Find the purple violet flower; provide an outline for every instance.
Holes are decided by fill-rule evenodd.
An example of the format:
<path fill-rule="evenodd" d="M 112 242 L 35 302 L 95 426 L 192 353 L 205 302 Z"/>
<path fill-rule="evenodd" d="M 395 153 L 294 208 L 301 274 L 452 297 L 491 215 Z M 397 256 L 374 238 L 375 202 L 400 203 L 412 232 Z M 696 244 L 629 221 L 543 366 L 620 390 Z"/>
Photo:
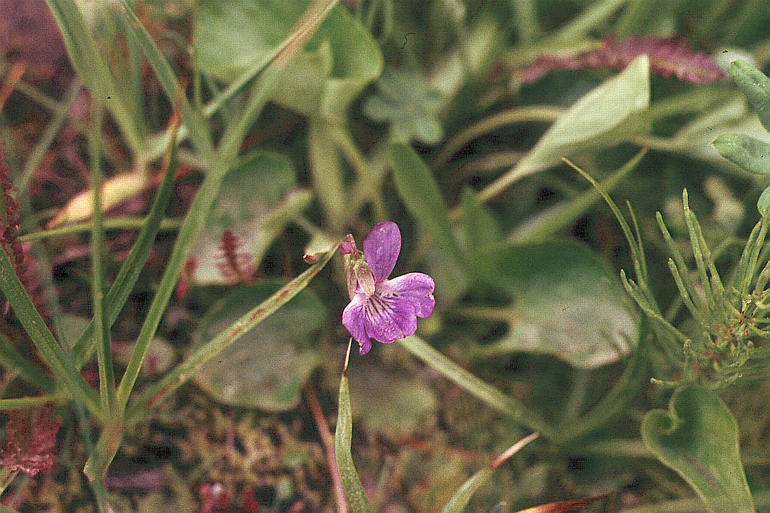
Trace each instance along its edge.
<path fill-rule="evenodd" d="M 343 311 L 342 323 L 360 345 L 360 354 L 366 354 L 372 347 L 371 337 L 386 344 L 413 335 L 417 326 L 416 317 L 428 318 L 433 312 L 435 301 L 433 294 L 435 286 L 433 280 L 429 275 L 421 273 L 410 273 L 391 279 L 387 279 L 395 266 L 401 247 L 401 235 L 398 226 L 392 222 L 381 222 L 372 229 L 363 242 L 363 255 L 358 251 L 351 235 L 347 237 L 341 247 L 345 260 L 345 268 L 351 301 Z"/>

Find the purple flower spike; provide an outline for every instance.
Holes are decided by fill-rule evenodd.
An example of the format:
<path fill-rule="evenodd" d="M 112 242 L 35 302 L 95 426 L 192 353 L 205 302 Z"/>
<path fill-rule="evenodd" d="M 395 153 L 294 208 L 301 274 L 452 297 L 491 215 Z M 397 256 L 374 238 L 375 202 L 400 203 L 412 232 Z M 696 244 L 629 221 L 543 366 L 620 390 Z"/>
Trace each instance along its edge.
<path fill-rule="evenodd" d="M 372 338 L 384 343 L 390 343 L 414 334 L 417 326 L 416 317 L 428 318 L 433 312 L 435 301 L 433 294 L 435 285 L 432 277 L 422 273 L 409 273 L 390 280 L 387 278 L 395 266 L 401 247 L 401 236 L 398 226 L 392 222 L 384 222 L 375 226 L 366 237 L 363 244 L 365 261 L 364 265 L 351 265 L 350 269 L 356 269 L 357 283 L 351 301 L 343 311 L 342 320 L 343 324 L 360 345 L 360 354 L 366 354 L 372 347 Z M 372 277 L 374 282 L 373 291 L 371 285 Z"/>

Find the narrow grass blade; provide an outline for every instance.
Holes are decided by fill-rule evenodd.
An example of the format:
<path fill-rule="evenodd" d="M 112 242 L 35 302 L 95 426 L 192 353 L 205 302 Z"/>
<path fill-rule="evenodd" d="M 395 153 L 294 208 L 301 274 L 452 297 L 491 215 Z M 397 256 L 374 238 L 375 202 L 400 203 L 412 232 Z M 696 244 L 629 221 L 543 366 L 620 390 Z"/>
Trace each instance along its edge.
<path fill-rule="evenodd" d="M 267 102 L 271 88 L 276 84 L 281 73 L 313 34 L 331 7 L 335 4 L 336 0 L 319 0 L 308 8 L 309 18 L 305 15 L 296 30 L 297 36 L 276 58 L 257 80 L 252 90 L 252 94 L 238 121 L 228 125 L 221 139 L 216 159 L 208 163 L 210 167 L 189 208 L 155 295 L 150 305 L 126 370 L 118 388 L 118 408 L 125 408 L 152 340 L 187 259 L 210 214 L 226 172 L 233 165 L 244 136 L 253 122 L 253 117 Z M 319 13 L 314 10 L 319 4 L 326 7 Z"/>
<path fill-rule="evenodd" d="M 547 210 L 534 216 L 529 220 L 516 227 L 508 240 L 518 243 L 543 241 L 559 230 L 569 225 L 582 215 L 602 197 L 596 188 L 592 188 Z M 647 153 L 647 149 L 642 149 L 630 160 L 604 180 L 600 185 L 604 191 L 610 192 L 632 172 Z"/>
<path fill-rule="evenodd" d="M 353 460 L 351 451 L 352 437 L 352 414 L 348 379 L 346 374 L 347 368 L 347 357 L 340 383 L 338 417 L 335 432 L 335 451 L 339 470 L 348 501 L 354 513 L 373 513 L 374 511 L 367 497 L 362 485 Z M 350 350 L 349 345 L 348 354 Z"/>
<path fill-rule="evenodd" d="M 554 429 L 543 419 L 520 402 L 506 395 L 459 366 L 421 339 L 415 336 L 411 336 L 399 341 L 404 348 L 435 370 L 479 399 L 493 409 L 534 430 L 538 431 L 547 438 L 551 439 L 555 438 Z"/>
<path fill-rule="evenodd" d="M 93 319 L 97 351 L 97 359 L 99 378 L 99 390 L 102 408 L 106 412 L 112 412 L 115 399 L 115 380 L 113 367 L 109 325 L 105 314 L 104 303 L 104 256 L 105 251 L 102 208 L 101 207 L 102 172 L 101 165 L 101 146 L 103 109 L 100 101 L 95 101 L 92 116 L 92 125 L 88 135 L 89 151 L 90 149 L 91 186 L 93 190 L 91 244 L 91 278 Z"/>
<path fill-rule="evenodd" d="M 149 213 L 129 254 L 123 263 L 113 283 L 105 297 L 106 327 L 111 327 L 115 322 L 122 308 L 129 296 L 140 274 L 149 255 L 152 245 L 159 230 L 173 189 L 173 178 L 175 169 L 174 160 L 175 133 L 179 130 L 181 119 L 177 111 L 168 122 L 170 133 L 174 135 L 167 146 L 162 165 L 163 178 L 159 186 Z M 90 357 L 95 347 L 94 328 L 95 323 L 91 322 L 75 344 L 73 350 L 73 359 L 77 369 L 81 368 Z"/>
<path fill-rule="evenodd" d="M 176 77 L 170 65 L 126 1 L 122 0 L 126 21 L 125 25 L 138 42 L 170 101 L 175 101 L 179 96 L 179 85 Z M 183 100 L 181 106 L 182 118 L 189 129 L 190 136 L 195 147 L 200 153 L 207 165 L 211 164 L 210 160 L 214 154 L 211 134 L 207 123 L 201 112 L 194 109 L 186 98 L 182 95 Z M 175 141 L 175 137 L 170 140 Z"/>
<path fill-rule="evenodd" d="M 336 245 L 317 262 L 266 300 L 258 305 L 214 338 L 200 348 L 188 358 L 142 394 L 126 413 L 126 419 L 131 420 L 149 406 L 159 401 L 188 380 L 195 374 L 208 362 L 294 297 L 306 287 L 310 282 L 325 266 L 329 262 L 336 250 Z"/>
<path fill-rule="evenodd" d="M 77 3 L 72 0 L 46 0 L 49 7 L 61 31 L 63 39 L 72 63 L 85 84 L 96 98 L 105 99 L 110 96 L 109 107 L 127 142 L 135 152 L 140 152 L 143 148 L 144 143 L 142 139 L 138 114 L 133 112 L 125 98 L 120 95 L 122 88 L 116 87 L 115 79 L 107 63 L 99 51 L 99 46 L 94 39 Z"/>
<path fill-rule="evenodd" d="M 76 371 L 68 356 L 58 344 L 21 283 L 5 251 L 0 250 L 0 289 L 10 303 L 15 314 L 45 362 L 53 371 L 55 375 L 64 379 L 76 401 L 80 397 L 83 401 L 98 417 L 102 415 L 94 392 L 80 375 Z"/>
<path fill-rule="evenodd" d="M 450 500 L 441 511 L 441 513 L 462 513 L 475 492 L 488 482 L 494 471 L 508 459 L 538 437 L 539 433 L 533 433 L 512 446 L 487 466 L 473 475 L 457 490 Z"/>

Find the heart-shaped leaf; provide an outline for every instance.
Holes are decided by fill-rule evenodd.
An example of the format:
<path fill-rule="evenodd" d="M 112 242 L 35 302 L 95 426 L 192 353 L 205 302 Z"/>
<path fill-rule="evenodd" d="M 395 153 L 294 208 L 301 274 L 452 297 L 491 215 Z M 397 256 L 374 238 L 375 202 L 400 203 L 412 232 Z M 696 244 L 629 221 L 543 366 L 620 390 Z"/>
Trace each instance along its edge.
<path fill-rule="evenodd" d="M 643 422 L 641 432 L 646 445 L 658 459 L 681 475 L 693 487 L 713 513 L 755 513 L 753 501 L 740 460 L 738 430 L 737 422 L 725 404 L 714 392 L 700 386 L 688 386 L 678 390 L 671 399 L 669 411 L 655 410 L 648 413 Z"/>
<path fill-rule="evenodd" d="M 190 281 L 195 284 L 222 285 L 253 281 L 258 266 L 273 240 L 291 220 L 296 218 L 310 202 L 311 195 L 307 190 L 295 189 L 295 172 L 291 161 L 286 157 L 276 153 L 257 151 L 246 157 L 226 174 L 211 214 L 192 251 Z"/>
<path fill-rule="evenodd" d="M 274 101 L 306 115 L 322 115 L 329 119 L 340 120 L 349 105 L 367 84 L 378 77 L 382 70 L 383 60 L 379 47 L 366 29 L 343 8 L 337 8 L 332 10 L 308 44 L 305 53 L 299 56 L 284 73 L 280 87 L 273 94 Z M 270 59 L 275 49 L 289 33 L 308 5 L 309 0 L 233 0 L 225 2 L 220 0 L 199 1 L 195 30 L 195 45 L 201 68 L 222 81 L 229 82 Z"/>
<path fill-rule="evenodd" d="M 247 407 L 255 407 L 270 411 L 281 411 L 294 407 L 300 399 L 301 388 L 321 358 L 311 347 L 312 334 L 322 327 L 325 315 L 322 303 L 310 290 L 303 290 L 298 296 L 270 316 L 203 367 L 194 379 L 197 384 L 216 400 L 226 404 Z M 207 342 L 281 287 L 283 282 L 271 281 L 237 289 L 207 312 L 193 338 L 193 350 Z"/>
<path fill-rule="evenodd" d="M 515 246 L 509 246 L 497 251 L 497 270 L 488 279 L 511 294 L 514 300 L 512 305 L 494 312 L 496 317 L 508 323 L 509 331 L 503 339 L 481 349 L 481 354 L 486 356 L 517 351 L 524 351 L 551 354 L 577 367 L 592 368 L 615 362 L 636 344 L 639 334 L 639 319 L 618 280 L 607 264 L 585 245 L 570 240 Z"/>

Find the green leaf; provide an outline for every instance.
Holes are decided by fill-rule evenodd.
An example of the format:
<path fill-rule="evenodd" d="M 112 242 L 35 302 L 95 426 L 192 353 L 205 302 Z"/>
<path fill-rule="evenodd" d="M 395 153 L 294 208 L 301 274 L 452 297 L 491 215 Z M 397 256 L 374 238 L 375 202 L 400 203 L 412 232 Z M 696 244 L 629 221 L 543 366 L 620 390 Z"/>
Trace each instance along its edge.
<path fill-rule="evenodd" d="M 393 143 L 389 149 L 390 162 L 394 173 L 394 179 L 398 194 L 412 216 L 428 231 L 442 251 L 449 252 L 459 264 L 464 260 L 459 246 L 452 232 L 448 212 L 438 185 L 429 169 L 418 155 L 409 145 L 402 143 Z"/>
<path fill-rule="evenodd" d="M 233 406 L 254 407 L 269 411 L 282 411 L 296 407 L 301 397 L 301 389 L 312 371 L 320 361 L 320 354 L 311 348 L 313 334 L 322 327 L 325 317 L 324 306 L 314 293 L 306 289 L 295 298 L 233 344 L 229 346 L 203 367 L 194 377 L 195 383 L 217 401 Z M 270 281 L 251 286 L 238 288 L 207 312 L 193 336 L 192 352 L 214 338 L 250 310 L 281 288 L 282 282 Z"/>
<path fill-rule="evenodd" d="M 531 151 L 513 168 L 484 190 L 482 198 L 488 200 L 519 179 L 551 167 L 560 162 L 561 158 L 583 150 L 595 151 L 603 147 L 616 145 L 640 129 L 639 123 L 644 120 L 639 114 L 648 108 L 650 99 L 649 70 L 649 61 L 646 55 L 635 58 L 623 72 L 593 89 L 572 105 L 546 132 Z"/>
<path fill-rule="evenodd" d="M 722 134 L 715 139 L 712 144 L 715 148 L 723 157 L 744 169 L 747 171 L 757 174 L 766 175 L 770 174 L 770 143 L 765 141 L 741 134 Z"/>
<path fill-rule="evenodd" d="M 589 369 L 615 362 L 630 351 L 637 343 L 639 335 L 639 319 L 622 287 L 608 265 L 584 244 L 571 241 L 554 241 L 520 246 L 509 246 L 497 251 L 497 270 L 492 283 L 510 293 L 515 299 L 511 306 L 494 310 L 495 317 L 509 324 L 509 331 L 502 340 L 483 347 L 480 354 L 488 357 L 518 351 L 550 354 L 575 366 Z"/>
<path fill-rule="evenodd" d="M 770 131 L 770 79 L 760 71 L 744 61 L 738 60 L 731 63 L 730 68 L 730 74 L 740 89 L 745 94 L 749 101 L 756 111 L 759 118 L 766 130 Z"/>
<path fill-rule="evenodd" d="M 263 151 L 255 151 L 244 158 L 226 173 L 209 217 L 201 234 L 193 246 L 192 253 L 195 263 L 191 277 L 193 283 L 201 285 L 225 285 L 251 280 L 270 245 L 290 221 L 297 218 L 312 199 L 309 191 L 295 189 L 295 170 L 290 160 L 284 155 Z"/>
<path fill-rule="evenodd" d="M 340 383 L 337 424 L 335 432 L 335 452 L 339 471 L 347 497 L 353 513 L 373 513 L 374 511 L 367 497 L 362 485 L 352 457 L 351 449 L 352 439 L 352 413 L 348 378 L 343 371 Z"/>
<path fill-rule="evenodd" d="M 467 258 L 482 251 L 495 247 L 501 243 L 502 235 L 497 220 L 485 208 L 472 188 L 466 186 L 462 192 L 461 199 L 461 206 L 463 214 L 463 232 Z"/>
<path fill-rule="evenodd" d="M 676 391 L 669 406 L 669 411 L 659 410 L 650 411 L 644 419 L 641 430 L 644 442 L 657 458 L 680 474 L 695 490 L 713 513 L 751 513 L 755 511 L 752 498 L 740 460 L 738 428 L 736 420 L 722 400 L 713 391 L 697 386 L 687 386 Z"/>
<path fill-rule="evenodd" d="M 347 108 L 364 87 L 381 74 L 383 62 L 379 47 L 366 29 L 343 8 L 334 8 L 308 44 L 305 53 L 297 58 L 284 73 L 281 86 L 273 95 L 273 101 L 307 115 L 322 115 L 328 119 L 341 120 Z M 248 1 L 240 0 L 225 2 L 214 0 L 206 0 L 199 3 L 195 27 L 195 45 L 201 69 L 227 83 L 274 57 L 274 50 L 288 34 L 308 5 L 308 0 L 277 1 L 273 0 Z"/>
<path fill-rule="evenodd" d="M 394 141 L 409 143 L 413 139 L 429 145 L 438 143 L 443 135 L 443 129 L 438 116 L 443 100 L 441 93 L 430 86 L 418 69 L 406 68 L 408 69 L 387 69 L 376 83 L 376 93 L 367 99 L 363 107 L 364 113 L 370 118 L 376 121 L 389 123 L 391 135 Z"/>

